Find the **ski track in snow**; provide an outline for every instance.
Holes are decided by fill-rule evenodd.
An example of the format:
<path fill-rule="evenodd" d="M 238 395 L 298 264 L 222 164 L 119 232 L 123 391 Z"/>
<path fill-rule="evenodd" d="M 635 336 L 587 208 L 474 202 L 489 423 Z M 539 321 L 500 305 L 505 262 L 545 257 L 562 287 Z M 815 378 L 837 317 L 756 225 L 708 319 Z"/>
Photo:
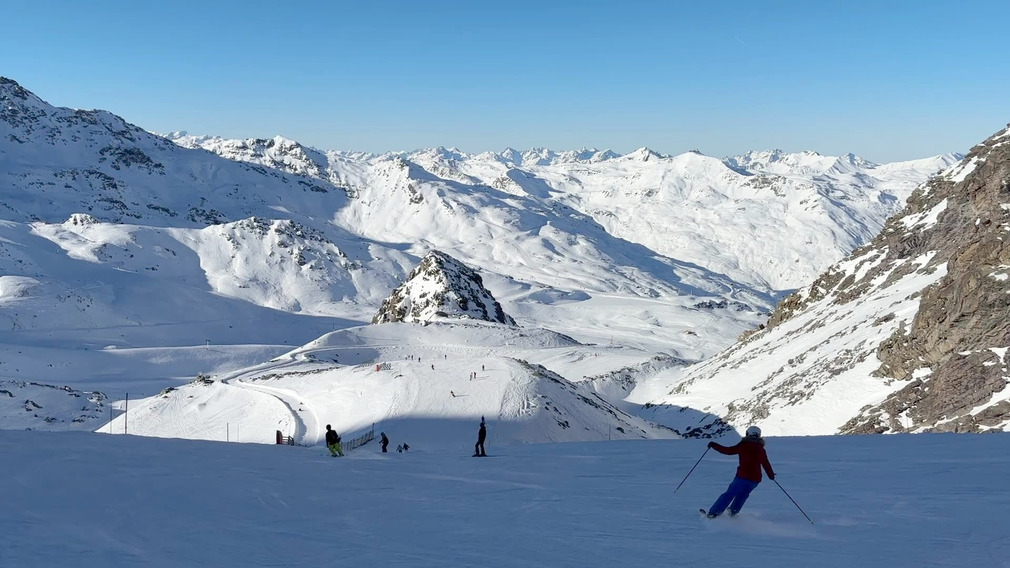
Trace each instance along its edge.
<path fill-rule="evenodd" d="M 285 368 L 295 366 L 305 361 L 294 358 L 290 358 L 283 361 L 265 364 L 252 369 L 248 369 L 236 372 L 226 377 L 221 378 L 221 382 L 227 385 L 241 388 L 275 398 L 285 405 L 291 413 L 296 429 L 292 435 L 297 443 L 308 445 L 316 445 L 323 436 L 318 417 L 312 405 L 306 400 L 302 398 L 294 390 L 277 388 L 251 382 L 258 376 L 278 372 Z M 305 352 L 307 353 L 319 353 L 333 350 L 322 348 Z"/>

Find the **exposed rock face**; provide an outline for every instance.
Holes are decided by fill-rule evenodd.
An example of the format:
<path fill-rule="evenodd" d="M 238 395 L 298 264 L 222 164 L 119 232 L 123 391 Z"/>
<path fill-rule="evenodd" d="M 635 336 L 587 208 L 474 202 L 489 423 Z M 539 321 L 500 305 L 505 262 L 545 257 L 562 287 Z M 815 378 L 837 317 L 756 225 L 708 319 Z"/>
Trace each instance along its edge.
<path fill-rule="evenodd" d="M 877 349 L 881 376 L 913 381 L 878 405 L 862 413 L 843 427 L 843 432 L 876 432 L 900 428 L 893 417 L 907 412 L 912 427 L 923 426 L 942 431 L 978 431 L 1010 423 L 1010 401 L 994 400 L 1008 385 L 1006 349 L 1010 344 L 1010 229 L 1010 124 L 1007 129 L 972 149 L 960 168 L 932 181 L 911 196 L 908 206 L 910 212 L 923 214 L 940 209 L 934 225 L 918 232 L 890 223 L 876 243 L 910 258 L 935 251 L 932 264 L 946 263 L 946 274 L 939 282 L 923 291 L 919 310 L 908 329 L 899 329 Z M 911 379 L 919 369 L 932 371 L 920 378 Z"/>
<path fill-rule="evenodd" d="M 901 325 L 875 350 L 881 364 L 874 375 L 909 382 L 903 388 L 862 411 L 841 427 L 842 433 L 867 433 L 922 429 L 945 431 L 978 431 L 1010 423 L 1010 402 L 991 400 L 1007 386 L 1006 346 L 1010 346 L 1010 289 L 1007 282 L 1010 269 L 1010 187 L 1010 127 L 972 149 L 960 165 L 935 178 L 913 193 L 903 214 L 892 218 L 874 241 L 851 255 L 855 258 L 868 257 L 877 264 L 858 279 L 833 270 L 821 276 L 811 288 L 817 293 L 789 296 L 774 313 L 768 325 L 773 328 L 821 297 L 832 295 L 839 304 L 847 302 L 918 268 L 910 259 L 928 259 L 921 269 L 945 267 L 947 274 L 921 292 L 919 309 L 908 326 Z"/>
<path fill-rule="evenodd" d="M 515 325 L 514 319 L 506 314 L 490 292 L 484 288 L 482 279 L 478 273 L 447 254 L 439 251 L 432 251 L 425 256 L 420 263 L 409 275 L 407 281 L 393 291 L 390 297 L 385 300 L 371 323 L 406 322 L 421 322 L 430 320 L 435 317 L 468 318 Z"/>

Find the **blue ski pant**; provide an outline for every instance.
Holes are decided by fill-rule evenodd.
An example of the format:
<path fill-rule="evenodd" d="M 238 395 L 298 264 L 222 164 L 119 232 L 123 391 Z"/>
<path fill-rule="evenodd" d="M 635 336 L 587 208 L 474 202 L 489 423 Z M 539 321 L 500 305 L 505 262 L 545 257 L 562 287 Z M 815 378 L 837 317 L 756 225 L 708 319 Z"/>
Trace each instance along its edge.
<path fill-rule="evenodd" d="M 720 515 L 729 507 L 731 513 L 735 514 L 739 512 L 748 498 L 751 492 L 757 487 L 759 483 L 736 476 L 729 486 L 726 492 L 719 496 L 708 512 L 710 515 Z"/>

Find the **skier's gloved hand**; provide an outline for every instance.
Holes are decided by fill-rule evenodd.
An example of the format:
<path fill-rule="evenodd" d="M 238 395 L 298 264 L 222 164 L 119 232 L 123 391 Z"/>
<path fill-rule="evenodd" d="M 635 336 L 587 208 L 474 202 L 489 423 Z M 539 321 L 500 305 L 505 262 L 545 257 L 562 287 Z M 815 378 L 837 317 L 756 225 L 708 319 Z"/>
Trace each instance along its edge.
<path fill-rule="evenodd" d="M 714 448 L 715 446 L 715 442 L 711 441 L 707 444 L 708 449 L 709 448 Z"/>
<path fill-rule="evenodd" d="M 769 473 L 768 476 L 769 479 L 774 481 L 775 479 L 775 474 L 773 473 Z"/>

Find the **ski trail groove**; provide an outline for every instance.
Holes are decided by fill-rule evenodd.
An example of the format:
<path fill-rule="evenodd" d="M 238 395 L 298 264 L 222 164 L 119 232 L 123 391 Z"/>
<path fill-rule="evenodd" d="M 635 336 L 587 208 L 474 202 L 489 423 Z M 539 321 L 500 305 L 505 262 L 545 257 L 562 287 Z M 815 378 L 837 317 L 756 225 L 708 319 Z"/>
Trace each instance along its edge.
<path fill-rule="evenodd" d="M 314 407 L 294 391 L 250 382 L 263 375 L 277 372 L 285 368 L 295 366 L 310 360 L 311 356 L 326 353 L 331 354 L 339 350 L 331 347 L 322 347 L 303 351 L 295 356 L 245 369 L 226 375 L 220 380 L 223 384 L 244 389 L 275 398 L 286 406 L 293 419 L 295 431 L 292 435 L 296 442 L 304 444 L 314 445 L 318 443 L 322 436 L 320 421 Z"/>
<path fill-rule="evenodd" d="M 289 358 L 285 360 L 272 362 L 245 369 L 229 374 L 221 379 L 222 383 L 233 387 L 240 388 L 274 398 L 286 406 L 292 417 L 295 428 L 292 437 L 301 444 L 306 437 L 308 427 L 297 409 L 300 400 L 296 397 L 288 397 L 283 389 L 277 389 L 249 383 L 242 379 L 248 378 L 252 379 L 258 376 L 279 370 L 300 363 L 296 358 Z M 314 429 L 318 430 L 317 422 Z"/>

